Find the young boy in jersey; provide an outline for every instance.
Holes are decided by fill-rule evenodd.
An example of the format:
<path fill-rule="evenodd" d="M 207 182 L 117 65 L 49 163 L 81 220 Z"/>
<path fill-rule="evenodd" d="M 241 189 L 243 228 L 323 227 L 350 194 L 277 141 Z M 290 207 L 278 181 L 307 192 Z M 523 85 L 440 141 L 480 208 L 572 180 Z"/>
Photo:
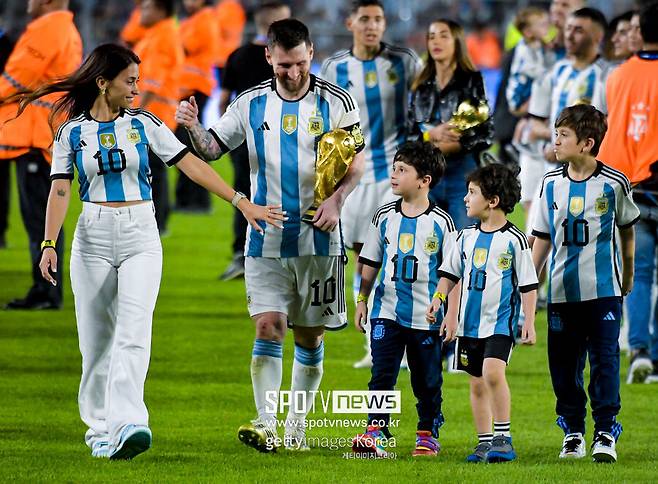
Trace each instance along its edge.
<path fill-rule="evenodd" d="M 508 167 L 498 164 L 492 164 L 475 170 L 467 177 L 468 189 L 464 199 L 469 217 L 477 218 L 479 222 L 462 230 L 459 234 L 455 247 L 442 264 L 439 272 L 440 280 L 437 290 L 427 311 L 427 321 L 432 324 L 437 321 L 437 314 L 452 289 L 461 281 L 460 297 L 459 322 L 449 315 L 442 323 L 441 334 L 445 333 L 445 341 L 452 341 L 457 336 L 455 367 L 470 374 L 470 401 L 479 441 L 473 453 L 467 457 L 467 462 L 507 462 L 516 459 L 510 432 L 510 393 L 505 374 L 514 344 L 521 303 L 526 317 L 521 334 L 523 343 L 534 344 L 536 339 L 534 321 L 537 290 L 537 277 L 532 263 L 531 252 L 525 234 L 506 219 L 506 215 L 512 212 L 520 199 L 520 186 L 516 174 Z M 491 429 L 493 419 L 493 435 Z"/>
<path fill-rule="evenodd" d="M 592 106 L 580 104 L 563 109 L 555 123 L 555 155 L 563 166 L 547 173 L 542 180 L 538 210 L 533 231 L 536 238 L 532 251 L 536 270 L 540 271 L 552 249 L 549 267 L 548 332 L 548 353 L 551 376 L 556 401 L 557 424 L 566 432 L 559 458 L 582 458 L 586 454 L 584 437 L 587 397 L 584 387 L 583 371 L 588 357 L 590 366 L 590 383 L 588 389 L 595 426 L 591 457 L 598 462 L 616 462 L 616 442 L 623 428 L 615 419 L 620 409 L 619 383 L 620 348 L 618 343 L 623 299 L 632 289 L 634 262 L 634 224 L 639 218 L 639 211 L 632 199 L 630 183 L 622 173 L 603 164 L 595 158 L 607 128 L 605 116 Z M 616 241 L 619 232 L 619 247 Z"/>
<path fill-rule="evenodd" d="M 435 456 L 439 453 L 438 431 L 444 420 L 441 410 L 441 388 L 442 384 L 440 323 L 441 315 L 432 325 L 425 321 L 424 312 L 438 284 L 438 268 L 454 243 L 456 235 L 454 224 L 450 216 L 431 202 L 428 197 L 429 190 L 438 182 L 445 170 L 445 162 L 441 152 L 425 142 L 407 142 L 395 153 L 391 179 L 392 192 L 400 199 L 383 205 L 375 212 L 359 260 L 364 265 L 355 315 L 355 326 L 363 332 L 368 319 L 368 298 L 378 273 L 380 273 L 370 317 L 373 365 L 368 389 L 372 391 L 390 391 L 394 389 L 403 355 L 406 348 L 412 388 L 417 400 L 418 420 L 416 446 L 412 456 Z M 369 414 L 367 431 L 353 439 L 353 451 L 373 454 L 382 457 L 386 455 L 383 443 L 391 436 L 388 430 L 389 414 Z"/>

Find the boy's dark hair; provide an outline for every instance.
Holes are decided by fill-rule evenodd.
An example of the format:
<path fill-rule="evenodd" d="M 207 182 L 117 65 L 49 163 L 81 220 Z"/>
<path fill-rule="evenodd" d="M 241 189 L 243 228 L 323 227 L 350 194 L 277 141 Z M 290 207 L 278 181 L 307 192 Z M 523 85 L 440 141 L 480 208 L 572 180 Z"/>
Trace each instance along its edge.
<path fill-rule="evenodd" d="M 596 24 L 605 32 L 607 28 L 607 21 L 605 16 L 600 10 L 593 8 L 589 7 L 585 7 L 574 11 L 570 15 L 577 18 L 585 18 L 590 19 L 592 23 Z"/>
<path fill-rule="evenodd" d="M 176 4 L 175 0 L 154 0 L 154 2 L 158 8 L 162 10 L 166 13 L 167 17 L 170 17 L 174 15 L 175 11 L 175 4 Z"/>
<path fill-rule="evenodd" d="M 309 31 L 305 24 L 298 20 L 293 18 L 289 18 L 273 22 L 268 29 L 268 49 L 271 51 L 276 44 L 287 51 L 293 49 L 303 43 L 305 43 L 307 47 L 311 47 L 312 44 Z"/>
<path fill-rule="evenodd" d="M 595 141 L 590 153 L 593 157 L 597 155 L 602 141 L 607 130 L 607 123 L 605 115 L 593 106 L 585 104 L 578 104 L 566 108 L 562 110 L 555 123 L 555 129 L 562 126 L 572 129 L 576 134 L 578 142 L 591 138 Z"/>
<path fill-rule="evenodd" d="M 441 151 L 428 142 L 418 141 L 409 141 L 400 146 L 395 155 L 393 161 L 401 162 L 414 167 L 418 173 L 418 177 L 422 178 L 429 175 L 432 179 L 428 187 L 432 188 L 437 184 L 445 172 L 446 164 L 444 157 Z"/>
<path fill-rule="evenodd" d="M 364 7 L 373 6 L 377 6 L 384 10 L 383 3 L 379 0 L 354 0 L 352 3 L 350 13 L 353 14 L 357 12 L 359 8 Z"/>
<path fill-rule="evenodd" d="M 511 213 L 521 198 L 521 185 L 518 179 L 517 173 L 508 166 L 498 163 L 493 163 L 476 169 L 467 176 L 467 183 L 473 183 L 479 187 L 485 199 L 490 200 L 497 196 L 499 199 L 498 207 L 506 214 Z"/>
<path fill-rule="evenodd" d="M 652 3 L 643 8 L 640 12 L 640 29 L 642 38 L 645 43 L 658 43 L 658 28 L 655 27 L 658 25 L 658 2 L 652 2 Z"/>

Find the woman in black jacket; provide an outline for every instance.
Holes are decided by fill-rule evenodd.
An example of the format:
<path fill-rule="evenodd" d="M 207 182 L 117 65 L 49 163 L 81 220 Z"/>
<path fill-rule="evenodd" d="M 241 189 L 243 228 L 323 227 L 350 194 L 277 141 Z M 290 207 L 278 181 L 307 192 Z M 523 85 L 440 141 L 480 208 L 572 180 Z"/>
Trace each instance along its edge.
<path fill-rule="evenodd" d="M 477 167 L 479 154 L 490 146 L 493 138 L 493 123 L 490 117 L 480 125 L 458 133 L 449 121 L 461 102 L 468 101 L 476 107 L 486 100 L 482 76 L 475 68 L 467 53 L 463 30 L 455 21 L 440 18 L 429 25 L 427 36 L 427 63 L 413 84 L 409 113 L 409 133 L 411 138 L 422 138 L 433 143 L 444 153 L 447 163 L 447 170 L 441 182 L 432 189 L 429 197 L 450 214 L 458 230 L 470 224 L 471 220 L 467 217 L 463 198 L 466 192 L 465 176 Z"/>

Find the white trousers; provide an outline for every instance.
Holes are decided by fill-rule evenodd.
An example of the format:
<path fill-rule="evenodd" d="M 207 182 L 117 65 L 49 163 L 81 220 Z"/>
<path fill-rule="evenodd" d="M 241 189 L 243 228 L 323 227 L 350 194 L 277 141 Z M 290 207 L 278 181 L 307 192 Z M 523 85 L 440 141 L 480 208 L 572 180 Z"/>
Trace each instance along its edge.
<path fill-rule="evenodd" d="M 159 289 L 162 270 L 162 249 L 152 203 L 147 203 L 119 208 L 112 208 L 84 202 L 73 240 L 70 268 L 71 283 L 74 296 L 80 351 L 82 355 L 82 374 L 78 399 L 81 418 L 89 428 L 84 439 L 91 448 L 95 442 L 105 440 L 116 446 L 122 428 L 127 424 L 148 425 L 148 412 L 144 402 L 144 386 L 150 358 L 152 318 Z"/>

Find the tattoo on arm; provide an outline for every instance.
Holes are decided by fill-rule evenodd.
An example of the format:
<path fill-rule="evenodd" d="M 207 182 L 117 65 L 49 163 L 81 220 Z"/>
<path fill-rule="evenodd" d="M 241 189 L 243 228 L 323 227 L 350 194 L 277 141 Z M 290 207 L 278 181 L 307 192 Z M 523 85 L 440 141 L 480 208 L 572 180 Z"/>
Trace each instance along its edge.
<path fill-rule="evenodd" d="M 68 192 L 64 189 L 58 189 L 56 193 L 57 193 L 57 195 L 61 197 L 65 197 L 67 193 Z"/>
<path fill-rule="evenodd" d="M 204 129 L 200 123 L 196 123 L 193 127 L 188 129 L 189 134 L 195 149 L 206 161 L 211 161 L 219 158 L 221 154 L 221 150 L 217 142 L 210 132 Z"/>

